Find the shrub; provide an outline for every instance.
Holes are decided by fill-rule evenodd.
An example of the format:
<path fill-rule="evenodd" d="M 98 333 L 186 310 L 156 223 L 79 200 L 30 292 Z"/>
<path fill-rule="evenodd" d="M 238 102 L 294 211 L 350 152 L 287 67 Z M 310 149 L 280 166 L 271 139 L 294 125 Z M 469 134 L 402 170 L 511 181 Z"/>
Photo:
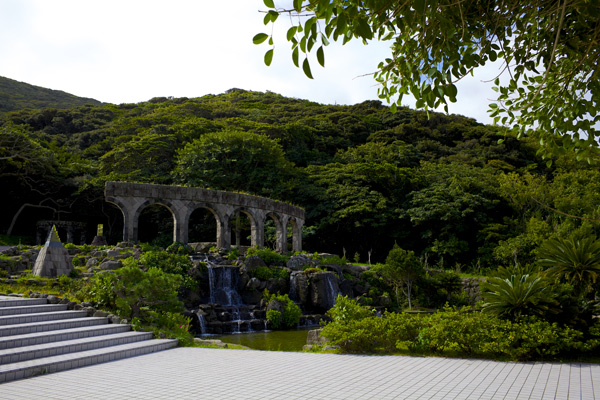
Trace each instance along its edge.
<path fill-rule="evenodd" d="M 274 329 L 278 329 L 281 327 L 282 323 L 282 319 L 281 312 L 276 310 L 268 310 L 266 314 L 266 317 L 269 322 Z"/>
<path fill-rule="evenodd" d="M 583 333 L 574 329 L 545 321 L 535 317 L 526 317 L 516 321 L 503 320 L 496 316 L 464 308 L 460 309 L 445 307 L 442 311 L 432 314 L 393 313 L 387 312 L 382 316 L 377 316 L 365 307 L 360 306 L 356 301 L 338 297 L 337 304 L 328 312 L 332 320 L 324 326 L 322 335 L 328 338 L 331 344 L 339 346 L 341 352 L 356 353 L 386 353 L 407 349 L 412 352 L 428 353 L 457 352 L 466 356 L 489 356 L 502 357 L 518 360 L 546 359 L 564 355 L 570 355 L 578 351 L 593 351 L 600 346 L 600 328 L 595 325 L 590 329 L 588 341 L 583 340 Z"/>
<path fill-rule="evenodd" d="M 188 245 L 180 242 L 175 242 L 166 248 L 166 250 L 168 253 L 184 255 L 188 255 L 192 253 L 193 253 L 193 249 Z"/>
<path fill-rule="evenodd" d="M 157 268 L 149 268 L 146 273 L 136 266 L 126 266 L 115 271 L 102 271 L 93 276 L 87 289 L 86 297 L 100 306 L 116 311 L 118 315 L 129 318 L 140 317 L 147 311 L 178 312 L 183 310 L 183 306 L 177 297 L 177 290 L 181 282 L 181 276 L 166 273 Z"/>
<path fill-rule="evenodd" d="M 125 263 L 132 263 L 128 265 L 137 265 L 141 264 L 148 268 L 158 268 L 167 273 L 179 275 L 182 279 L 182 284 L 186 289 L 193 290 L 197 285 L 196 281 L 188 274 L 193 265 L 191 261 L 187 255 L 173 254 L 163 250 L 154 250 L 142 254 L 137 263 L 132 257 L 128 258 Z"/>
<path fill-rule="evenodd" d="M 281 328 L 290 328 L 294 327 L 299 323 L 302 312 L 298 306 L 291 300 L 287 294 L 282 295 L 268 294 L 268 291 L 265 291 L 265 296 L 269 303 L 274 302 L 278 302 L 283 306 L 283 310 L 281 311 L 273 309 L 267 311 L 267 319 L 275 329 Z"/>
<path fill-rule="evenodd" d="M 247 258 L 251 256 L 257 256 L 263 260 L 267 265 L 278 265 L 285 264 L 289 259 L 289 257 L 281 254 L 269 248 L 264 247 L 260 248 L 256 247 L 250 247 L 246 252 L 245 257 Z"/>
<path fill-rule="evenodd" d="M 518 267 L 514 267 L 510 272 L 502 268 L 498 270 L 501 276 L 506 276 L 510 274 L 507 278 L 497 277 L 490 278 L 481 284 L 481 295 L 484 301 L 483 308 L 484 312 L 487 312 L 514 320 L 524 315 L 537 315 L 542 316 L 552 311 L 553 307 L 556 303 L 554 299 L 555 295 L 549 282 L 537 273 L 523 270 Z"/>
<path fill-rule="evenodd" d="M 337 256 L 328 256 L 330 257 L 325 257 L 320 260 L 320 264 L 323 265 L 333 264 L 341 266 L 343 266 L 347 264 L 347 262 L 346 258 Z"/>
<path fill-rule="evenodd" d="M 289 279 L 289 272 L 282 268 L 278 267 L 273 267 L 261 266 L 251 271 L 250 270 L 250 275 L 257 278 L 261 280 L 266 280 L 274 278 L 277 279 L 281 278 L 285 279 Z"/>

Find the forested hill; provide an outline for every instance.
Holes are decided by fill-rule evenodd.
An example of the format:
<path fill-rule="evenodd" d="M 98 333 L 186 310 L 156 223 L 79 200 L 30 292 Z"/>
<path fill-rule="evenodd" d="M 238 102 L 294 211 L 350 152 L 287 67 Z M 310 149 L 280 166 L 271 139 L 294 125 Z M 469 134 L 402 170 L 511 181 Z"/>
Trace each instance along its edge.
<path fill-rule="evenodd" d="M 33 109 L 48 107 L 60 108 L 63 109 L 86 105 L 101 105 L 101 102 L 90 98 L 84 98 L 75 96 L 62 91 L 48 89 L 9 79 L 4 77 L 0 77 L 0 115 L 5 112 L 19 110 L 28 108 Z"/>
<path fill-rule="evenodd" d="M 600 201 L 600 172 L 565 155 L 555 159 L 551 167 L 536 156 L 536 143 L 499 135 L 499 128 L 483 125 L 465 117 L 413 111 L 405 108 L 393 113 L 378 101 L 369 101 L 351 106 L 324 105 L 274 94 L 233 89 L 221 94 L 193 98 L 156 98 L 140 104 L 85 106 L 62 110 L 50 108 L 9 112 L 0 118 L 3 151 L 13 155 L 0 164 L 0 178 L 5 189 L 0 231 L 32 235 L 38 219 L 63 219 L 89 222 L 91 234 L 96 223 L 104 223 L 110 241 L 119 241 L 122 231 L 122 214 L 103 200 L 103 181 L 114 180 L 186 185 L 247 192 L 292 202 L 307 209 L 305 248 L 312 251 L 326 251 L 366 260 L 370 251 L 374 260 L 382 260 L 395 242 L 436 264 L 493 266 L 531 259 L 536 246 L 546 238 L 596 227 L 552 210 L 586 218 L 597 218 Z M 149 217 L 148 226 L 139 232 L 152 232 L 169 241 L 170 214 Z M 202 228 L 190 233 L 192 240 L 206 241 Z"/>

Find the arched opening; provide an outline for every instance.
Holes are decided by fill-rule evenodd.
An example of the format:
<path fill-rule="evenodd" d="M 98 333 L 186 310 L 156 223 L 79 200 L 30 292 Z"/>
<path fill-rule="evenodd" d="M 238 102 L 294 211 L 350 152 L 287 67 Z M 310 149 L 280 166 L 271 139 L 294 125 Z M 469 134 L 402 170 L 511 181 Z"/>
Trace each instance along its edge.
<path fill-rule="evenodd" d="M 174 223 L 174 216 L 168 207 L 159 203 L 154 203 L 144 208 L 140 214 L 138 221 L 138 241 L 143 242 L 150 243 L 158 246 L 165 247 L 169 246 L 173 241 Z"/>
<path fill-rule="evenodd" d="M 251 246 L 252 226 L 251 215 L 247 212 L 242 210 L 238 210 L 231 216 L 230 223 L 231 231 L 232 245 L 237 247 L 242 246 Z"/>
<path fill-rule="evenodd" d="M 271 213 L 267 213 L 264 224 L 264 246 L 280 252 L 283 250 L 283 241 L 282 236 L 283 232 L 282 223 L 280 218 L 277 214 Z"/>
<path fill-rule="evenodd" d="M 88 226 L 88 233 L 87 237 L 89 243 L 97 235 L 97 224 L 103 224 L 103 234 L 108 244 L 115 244 L 123 240 L 124 218 L 123 212 L 116 204 L 105 202 L 102 207 L 102 214 L 104 215 L 104 219 Z"/>
<path fill-rule="evenodd" d="M 276 222 L 274 218 L 269 218 L 267 217 L 264 224 L 265 234 L 264 246 L 275 250 L 277 249 L 277 229 Z"/>
<path fill-rule="evenodd" d="M 205 207 L 200 207 L 195 209 L 190 216 L 188 228 L 188 242 L 192 243 L 203 242 L 217 242 L 217 217 L 213 211 Z"/>
<path fill-rule="evenodd" d="M 293 252 L 293 236 L 294 228 L 296 223 L 295 220 L 291 219 L 290 220 L 287 225 L 286 234 L 286 241 L 285 239 L 286 244 L 286 248 L 288 252 Z"/>

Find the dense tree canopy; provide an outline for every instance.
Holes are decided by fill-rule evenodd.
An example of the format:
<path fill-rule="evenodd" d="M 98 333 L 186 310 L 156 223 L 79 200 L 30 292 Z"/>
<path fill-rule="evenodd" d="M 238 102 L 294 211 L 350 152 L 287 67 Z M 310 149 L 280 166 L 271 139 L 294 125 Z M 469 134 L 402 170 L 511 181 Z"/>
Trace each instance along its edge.
<path fill-rule="evenodd" d="M 93 237 L 96 224 L 103 223 L 110 243 L 121 240 L 123 214 L 104 201 L 103 186 L 106 179 L 195 186 L 252 193 L 294 203 L 307 209 L 304 246 L 308 250 L 360 256 L 361 260 L 383 261 L 395 242 L 420 257 L 427 257 L 430 265 L 494 268 L 498 264 L 528 263 L 535 259 L 540 242 L 572 233 L 597 235 L 600 192 L 598 172 L 592 167 L 576 162 L 572 153 L 554 157 L 550 168 L 535 154 L 540 144 L 527 138 L 518 141 L 514 135 L 501 136 L 501 130 L 464 117 L 399 108 L 395 114 L 376 100 L 349 106 L 323 105 L 273 94 L 232 89 L 226 93 L 195 98 L 156 98 L 144 103 L 77 107 L 65 110 L 49 109 L 21 110 L 4 114 L 0 120 L 0 182 L 8 191 L 0 218 L 0 231 L 33 236 L 36 220 L 58 219 L 88 222 L 88 238 Z M 169 227 L 169 211 L 164 216 L 152 213 L 150 220 Z"/>
<path fill-rule="evenodd" d="M 290 9 L 290 2 L 263 1 L 269 9 L 264 18 L 265 25 L 273 23 L 282 15 L 292 22 L 285 38 L 291 43 L 293 63 L 312 78 L 308 55 L 313 52 L 321 66 L 326 65 L 324 48 L 331 40 L 344 42 L 356 39 L 366 42 L 371 40 L 390 41 L 390 56 L 381 62 L 374 76 L 381 85 L 379 96 L 393 102 L 392 109 L 401 104 L 402 97 L 409 93 L 415 96 L 418 108 L 432 109 L 457 100 L 456 83 L 474 70 L 497 60 L 502 63 L 494 89 L 499 93 L 496 102 L 490 104 L 490 112 L 496 121 L 508 126 L 520 135 L 525 134 L 537 137 L 542 144 L 542 154 L 547 155 L 565 150 L 574 151 L 579 159 L 587 159 L 598 150 L 600 97 L 599 67 L 600 61 L 600 2 L 587 0 L 495 1 L 414 0 L 410 1 L 366 0 L 294 0 Z M 268 66 L 273 59 L 275 40 L 270 34 L 260 33 L 253 38 L 256 45 L 267 41 L 271 48 L 265 53 L 265 62 Z"/>

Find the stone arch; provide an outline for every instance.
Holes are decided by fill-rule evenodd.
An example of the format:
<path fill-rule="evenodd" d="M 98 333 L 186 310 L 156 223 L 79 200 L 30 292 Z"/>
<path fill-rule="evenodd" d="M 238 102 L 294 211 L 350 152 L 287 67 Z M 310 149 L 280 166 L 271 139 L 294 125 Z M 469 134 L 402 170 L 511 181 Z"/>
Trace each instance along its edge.
<path fill-rule="evenodd" d="M 135 241 L 139 240 L 139 223 L 140 217 L 144 210 L 149 207 L 155 205 L 159 205 L 165 207 L 170 213 L 172 217 L 173 221 L 173 235 L 172 233 L 173 242 L 178 241 L 182 241 L 177 232 L 177 219 L 174 211 L 173 210 L 173 204 L 167 200 L 147 199 L 140 204 L 134 212 L 135 229 L 134 233 L 135 237 Z"/>
<path fill-rule="evenodd" d="M 122 211 L 124 220 L 123 229 L 123 241 L 138 241 L 138 221 L 139 215 L 144 208 L 151 204 L 158 203 L 167 207 L 172 213 L 174 220 L 174 241 L 187 243 L 189 220 L 192 212 L 199 207 L 207 208 L 213 211 L 217 216 L 217 246 L 226 249 L 230 247 L 231 241 L 230 220 L 237 210 L 247 214 L 251 223 L 251 244 L 260 247 L 264 246 L 264 226 L 267 215 L 277 221 L 281 223 L 282 238 L 287 229 L 289 219 L 293 218 L 296 223 L 294 230 L 294 250 L 301 249 L 301 231 L 305 216 L 305 210 L 286 203 L 252 195 L 189 187 L 119 182 L 105 182 L 105 200 L 115 205 Z M 279 245 L 282 251 L 286 250 L 282 240 Z"/>
<path fill-rule="evenodd" d="M 223 217 L 219 211 L 219 207 L 209 203 L 190 203 L 186 211 L 185 217 L 185 221 L 187 221 L 186 236 L 186 243 L 189 239 L 190 221 L 193 214 L 198 210 L 203 209 L 214 216 L 216 225 L 216 236 L 214 241 L 218 243 L 223 227 Z"/>
<path fill-rule="evenodd" d="M 284 232 L 284 238 L 285 242 L 284 251 L 287 252 L 287 238 L 288 226 L 291 226 L 292 230 L 292 251 L 297 252 L 302 251 L 302 229 L 304 221 L 298 219 L 294 217 L 289 217 L 286 221 Z"/>
<path fill-rule="evenodd" d="M 282 253 L 286 247 L 286 243 L 285 234 L 283 230 L 282 217 L 274 212 L 266 212 L 263 224 L 263 232 L 265 228 L 266 222 L 269 218 L 274 221 L 276 230 L 275 247 L 275 251 Z"/>
<path fill-rule="evenodd" d="M 264 220 L 256 215 L 254 211 L 249 208 L 245 207 L 236 207 L 231 213 L 228 217 L 229 221 L 228 226 L 233 229 L 233 220 L 238 213 L 242 213 L 246 215 L 250 223 L 251 241 L 251 246 L 264 247 Z"/>

